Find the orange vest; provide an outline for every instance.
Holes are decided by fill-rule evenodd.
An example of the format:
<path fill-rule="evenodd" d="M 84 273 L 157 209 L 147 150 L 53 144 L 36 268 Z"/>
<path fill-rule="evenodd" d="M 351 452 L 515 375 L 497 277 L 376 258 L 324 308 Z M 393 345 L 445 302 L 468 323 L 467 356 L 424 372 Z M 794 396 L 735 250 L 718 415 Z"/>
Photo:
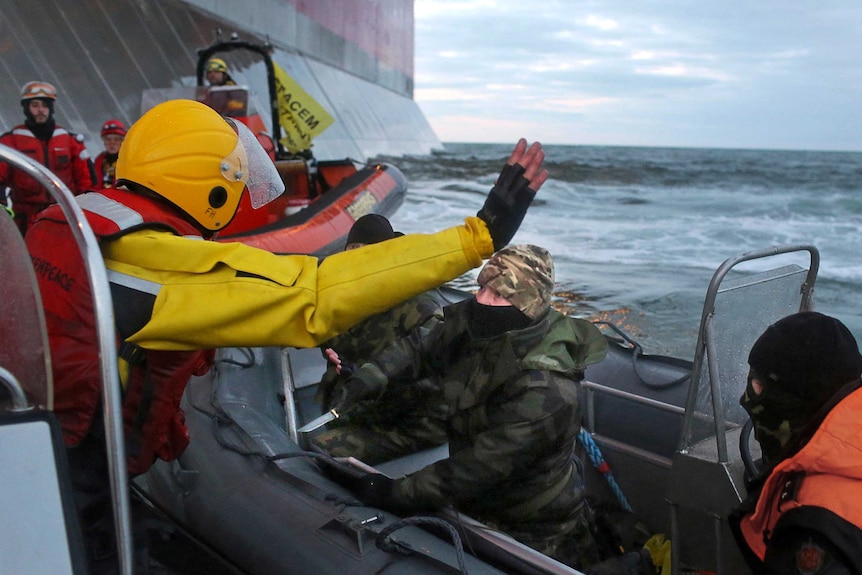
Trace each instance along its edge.
<path fill-rule="evenodd" d="M 779 463 L 766 481 L 753 512 L 743 517 L 740 523 L 740 531 L 747 545 L 762 562 L 765 557 L 768 544 L 776 525 L 784 513 L 804 506 L 823 508 L 862 529 L 862 459 L 860 452 L 862 445 L 862 389 L 857 389 L 833 408 L 807 444 L 795 455 Z"/>

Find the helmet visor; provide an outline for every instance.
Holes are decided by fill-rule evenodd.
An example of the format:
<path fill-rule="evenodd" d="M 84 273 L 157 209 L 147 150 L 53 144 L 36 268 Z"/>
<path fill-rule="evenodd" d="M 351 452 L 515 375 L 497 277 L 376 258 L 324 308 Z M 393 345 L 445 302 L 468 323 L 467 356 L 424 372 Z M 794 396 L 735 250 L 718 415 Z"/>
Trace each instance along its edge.
<path fill-rule="evenodd" d="M 221 162 L 221 171 L 224 178 L 231 182 L 243 181 L 248 191 L 252 207 L 256 209 L 267 204 L 281 195 L 285 189 L 284 184 L 279 175 L 274 163 L 258 141 L 255 135 L 242 123 L 230 118 L 224 118 L 239 136 L 235 149 Z"/>

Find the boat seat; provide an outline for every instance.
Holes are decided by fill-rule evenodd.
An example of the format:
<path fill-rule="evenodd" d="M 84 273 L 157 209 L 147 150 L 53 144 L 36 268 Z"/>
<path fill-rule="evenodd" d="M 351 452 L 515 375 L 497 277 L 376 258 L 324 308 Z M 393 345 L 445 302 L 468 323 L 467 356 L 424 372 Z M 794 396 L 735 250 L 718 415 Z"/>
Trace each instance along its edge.
<path fill-rule="evenodd" d="M 82 536 L 73 502 L 71 486 L 60 427 L 52 413 L 41 410 L 0 413 L 0 486 L 0 507 L 3 511 L 0 520 L 0 554 L 3 573 L 48 573 L 60 575 L 74 575 L 87 573 Z"/>

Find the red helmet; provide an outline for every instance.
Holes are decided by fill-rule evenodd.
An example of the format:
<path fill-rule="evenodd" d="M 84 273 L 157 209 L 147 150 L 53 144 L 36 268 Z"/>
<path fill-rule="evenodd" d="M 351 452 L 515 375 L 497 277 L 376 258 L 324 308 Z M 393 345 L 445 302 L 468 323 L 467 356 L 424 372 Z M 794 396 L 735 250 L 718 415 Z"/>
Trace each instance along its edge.
<path fill-rule="evenodd" d="M 22 106 L 26 102 L 33 99 L 45 99 L 53 101 L 56 100 L 56 89 L 52 84 L 40 81 L 32 81 L 27 83 L 22 87 L 21 94 L 21 100 Z"/>
<path fill-rule="evenodd" d="M 101 137 L 105 137 L 106 135 L 113 134 L 125 136 L 127 131 L 125 126 L 123 122 L 117 119 L 113 119 L 105 122 L 101 129 Z"/>

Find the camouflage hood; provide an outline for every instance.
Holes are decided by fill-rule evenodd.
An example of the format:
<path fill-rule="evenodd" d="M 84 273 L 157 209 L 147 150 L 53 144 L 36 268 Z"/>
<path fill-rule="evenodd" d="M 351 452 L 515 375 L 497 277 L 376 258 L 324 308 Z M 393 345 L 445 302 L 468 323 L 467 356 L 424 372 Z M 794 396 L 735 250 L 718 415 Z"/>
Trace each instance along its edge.
<path fill-rule="evenodd" d="M 554 285 L 554 266 L 549 252 L 543 248 L 532 245 L 518 245 L 504 248 L 495 253 L 484 266 L 477 279 L 478 284 L 492 289 L 531 319 L 535 319 L 549 308 Z"/>
<path fill-rule="evenodd" d="M 553 309 L 549 308 L 527 328 L 507 332 L 489 340 L 475 340 L 464 344 L 468 349 L 472 347 L 483 348 L 490 342 L 499 342 L 503 345 L 491 344 L 500 351 L 491 380 L 497 382 L 505 381 L 514 370 L 534 370 L 550 371 L 573 376 L 582 371 L 589 365 L 601 361 L 607 353 L 607 341 L 596 326 L 586 320 L 569 317 Z M 447 327 L 454 331 L 466 329 L 466 306 L 463 302 L 449 306 L 445 311 Z"/>
<path fill-rule="evenodd" d="M 582 319 L 568 317 L 551 309 L 548 316 L 548 334 L 542 343 L 528 352 L 522 361 L 524 367 L 530 369 L 540 369 L 565 372 L 582 371 L 589 365 L 599 362 L 606 356 L 608 343 L 598 328 L 590 322 Z"/>

